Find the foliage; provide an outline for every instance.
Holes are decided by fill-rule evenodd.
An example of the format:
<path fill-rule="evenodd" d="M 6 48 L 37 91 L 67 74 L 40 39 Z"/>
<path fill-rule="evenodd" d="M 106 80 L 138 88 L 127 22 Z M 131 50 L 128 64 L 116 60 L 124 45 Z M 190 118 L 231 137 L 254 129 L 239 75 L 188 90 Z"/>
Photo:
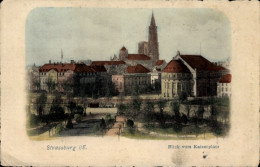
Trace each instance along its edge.
<path fill-rule="evenodd" d="M 101 129 L 105 129 L 106 127 L 106 123 L 104 119 L 102 118 L 100 123 L 100 127 Z"/>
<path fill-rule="evenodd" d="M 74 113 L 75 108 L 76 110 L 76 103 L 72 101 L 70 101 L 67 107 L 68 107 L 71 113 L 72 116 Z"/>
<path fill-rule="evenodd" d="M 113 123 L 113 117 L 112 119 L 111 114 L 106 114 L 105 119 L 106 124 L 108 125 L 112 123 Z"/>
<path fill-rule="evenodd" d="M 46 84 L 48 88 L 49 93 L 52 93 L 53 91 L 53 89 L 54 91 L 57 85 L 55 81 L 54 81 L 49 77 L 47 80 Z"/>
<path fill-rule="evenodd" d="M 100 125 L 96 123 L 93 128 L 93 132 L 96 133 L 98 130 L 99 132 L 100 126 Z"/>
<path fill-rule="evenodd" d="M 83 115 L 84 111 L 84 108 L 82 106 L 78 105 L 77 105 L 75 109 L 77 114 Z"/>
<path fill-rule="evenodd" d="M 178 123 L 177 123 L 173 125 L 173 129 L 177 134 L 181 132 L 182 130 L 182 125 Z"/>
<path fill-rule="evenodd" d="M 33 79 L 33 86 L 37 88 L 38 91 L 40 88 L 40 83 L 39 79 L 35 79 L 34 81 Z"/>
<path fill-rule="evenodd" d="M 128 119 L 127 122 L 127 126 L 131 128 L 133 128 L 134 124 L 134 121 L 130 119 Z"/>
<path fill-rule="evenodd" d="M 76 114 L 75 113 L 74 118 L 77 123 L 81 122 L 82 116 L 80 114 Z"/>
<path fill-rule="evenodd" d="M 120 103 L 122 104 L 120 104 L 117 106 L 118 110 L 118 114 L 121 115 L 125 115 L 127 111 L 128 108 L 126 104 Z"/>
<path fill-rule="evenodd" d="M 152 122 L 150 121 L 153 121 L 154 117 L 154 103 L 153 102 L 149 102 L 145 105 L 144 110 L 144 120 L 148 125 Z"/>
<path fill-rule="evenodd" d="M 38 115 L 40 115 L 40 117 L 43 113 L 43 109 L 47 101 L 47 97 L 46 93 L 42 92 L 44 93 L 39 94 L 41 95 L 36 99 L 36 101 L 38 108 L 37 107 Z"/>
<path fill-rule="evenodd" d="M 217 117 L 219 113 L 216 105 L 212 105 L 211 108 L 211 119 L 213 120 L 217 120 Z"/>
<path fill-rule="evenodd" d="M 29 119 L 30 127 L 32 127 L 37 126 L 40 121 L 40 120 L 39 116 L 37 116 L 34 114 L 30 114 Z"/>
<path fill-rule="evenodd" d="M 172 102 L 171 105 L 172 110 L 174 113 L 174 118 L 177 123 L 180 123 L 181 121 L 181 117 L 179 111 L 180 106 L 178 102 Z"/>
<path fill-rule="evenodd" d="M 73 124 L 71 119 L 68 119 L 67 123 L 66 128 L 71 129 L 73 129 Z"/>
<path fill-rule="evenodd" d="M 50 115 L 50 120 L 54 121 L 61 120 L 62 120 L 66 117 L 65 114 L 64 110 L 60 105 L 56 104 L 57 105 L 54 105 L 51 107 L 49 115 Z"/>
<path fill-rule="evenodd" d="M 181 121 L 182 123 L 187 124 L 188 120 L 187 116 L 184 114 L 182 114 Z"/>
<path fill-rule="evenodd" d="M 200 105 L 198 111 L 197 112 L 197 116 L 199 119 L 203 119 L 203 115 L 205 111 L 204 108 L 204 106 L 202 105 Z"/>
<path fill-rule="evenodd" d="M 62 130 L 63 132 L 64 128 L 62 124 L 60 122 L 56 127 L 56 133 L 58 133 L 59 134 Z"/>
<path fill-rule="evenodd" d="M 158 107 L 160 111 L 159 116 L 157 118 L 161 126 L 164 127 L 165 126 L 166 118 L 164 112 L 164 108 L 166 104 L 166 101 L 161 99 L 157 102 Z"/>
<path fill-rule="evenodd" d="M 180 101 L 183 101 L 187 100 L 188 95 L 187 92 L 181 92 L 180 96 L 179 97 Z"/>

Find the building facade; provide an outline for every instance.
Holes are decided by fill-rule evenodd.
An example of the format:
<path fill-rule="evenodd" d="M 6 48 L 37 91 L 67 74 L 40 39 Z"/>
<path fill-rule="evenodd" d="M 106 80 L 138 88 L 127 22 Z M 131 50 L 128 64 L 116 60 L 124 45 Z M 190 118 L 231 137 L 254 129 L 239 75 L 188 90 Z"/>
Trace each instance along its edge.
<path fill-rule="evenodd" d="M 62 92 L 66 91 L 68 87 L 76 84 L 81 85 L 79 84 L 95 83 L 96 81 L 97 75 L 95 70 L 85 64 L 78 64 L 73 61 L 70 62 L 72 63 L 51 63 L 51 60 L 48 64 L 44 64 L 43 66 L 39 68 L 39 76 L 40 86 L 41 90 L 45 90 L 49 92 L 52 88 L 52 90 L 57 90 L 61 92 Z"/>
<path fill-rule="evenodd" d="M 185 65 L 192 75 L 193 86 L 192 91 L 192 95 L 190 95 L 195 97 L 212 96 L 217 96 L 217 83 L 222 76 L 229 73 L 229 70 L 221 66 L 218 66 L 209 61 L 202 56 L 200 55 L 181 55 L 179 51 L 173 59 L 181 61 L 184 65 Z"/>
<path fill-rule="evenodd" d="M 218 81 L 217 86 L 218 97 L 230 97 L 232 93 L 231 88 L 231 82 L 232 76 L 231 74 L 227 74 L 225 75 Z"/>
<path fill-rule="evenodd" d="M 192 93 L 193 82 L 192 79 L 192 75 L 188 69 L 181 61 L 177 60 L 171 60 L 167 65 L 162 72 L 161 81 L 161 89 L 162 97 L 167 98 L 173 98 L 178 97 L 183 93 L 185 92 L 187 95 L 191 95 Z"/>
<path fill-rule="evenodd" d="M 143 66 L 139 64 L 135 65 L 137 66 L 131 66 L 127 67 L 126 73 L 124 75 L 124 86 L 125 94 L 131 94 L 135 92 L 136 93 L 144 93 L 150 86 L 150 79 L 151 77 L 149 73 L 150 71 L 146 68 Z"/>
<path fill-rule="evenodd" d="M 124 75 L 112 75 L 112 81 L 115 85 L 115 86 L 119 93 L 124 93 L 125 89 L 124 90 L 125 86 L 124 79 Z"/>
<path fill-rule="evenodd" d="M 119 60 L 126 61 L 128 61 L 125 63 L 132 65 L 142 64 L 142 65 L 151 70 L 152 68 L 156 63 L 159 59 L 159 45 L 158 41 L 157 28 L 154 17 L 153 12 L 152 15 L 149 28 L 148 41 L 142 41 L 138 43 L 138 54 L 129 54 L 128 51 L 125 46 L 122 47 L 119 52 Z"/>

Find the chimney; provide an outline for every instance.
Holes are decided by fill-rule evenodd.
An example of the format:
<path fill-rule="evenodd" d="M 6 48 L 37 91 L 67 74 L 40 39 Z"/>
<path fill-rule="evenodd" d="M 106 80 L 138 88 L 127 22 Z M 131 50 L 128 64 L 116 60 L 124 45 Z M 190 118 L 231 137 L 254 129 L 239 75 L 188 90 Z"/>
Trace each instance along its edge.
<path fill-rule="evenodd" d="M 51 60 L 49 60 L 49 64 L 51 64 Z"/>

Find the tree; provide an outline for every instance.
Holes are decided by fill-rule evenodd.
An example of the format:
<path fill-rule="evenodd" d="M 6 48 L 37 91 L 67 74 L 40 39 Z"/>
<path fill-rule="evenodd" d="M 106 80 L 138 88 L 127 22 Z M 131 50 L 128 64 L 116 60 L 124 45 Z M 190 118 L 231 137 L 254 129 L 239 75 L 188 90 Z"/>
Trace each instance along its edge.
<path fill-rule="evenodd" d="M 69 108 L 71 116 L 74 114 L 74 110 L 76 107 L 76 103 L 72 101 L 70 101 L 67 107 Z"/>
<path fill-rule="evenodd" d="M 36 87 L 37 90 L 40 90 L 40 83 L 39 79 L 34 79 L 33 82 L 33 86 Z"/>
<path fill-rule="evenodd" d="M 217 117 L 219 114 L 218 110 L 216 105 L 211 105 L 211 117 L 210 115 L 211 120 L 217 120 Z"/>
<path fill-rule="evenodd" d="M 181 121 L 179 110 L 180 106 L 178 102 L 172 102 L 171 104 L 172 110 L 174 113 L 174 117 L 176 122 L 178 123 L 182 122 Z"/>
<path fill-rule="evenodd" d="M 76 113 L 82 115 L 83 115 L 84 111 L 84 108 L 82 106 L 78 105 L 77 107 L 76 105 Z"/>
<path fill-rule="evenodd" d="M 105 129 L 106 127 L 106 123 L 104 119 L 105 118 L 102 118 L 100 123 L 100 127 L 101 129 Z"/>
<path fill-rule="evenodd" d="M 49 77 L 47 80 L 46 84 L 47 84 L 48 89 L 49 93 L 53 93 L 52 92 L 56 87 L 57 85 L 55 81 L 54 81 Z"/>
<path fill-rule="evenodd" d="M 185 106 L 187 113 L 187 119 L 191 118 L 190 117 L 191 105 L 187 104 Z"/>
<path fill-rule="evenodd" d="M 139 114 L 142 102 L 139 97 L 137 97 L 133 99 L 132 106 L 132 113 L 131 114 L 132 118 L 134 118 Z"/>
<path fill-rule="evenodd" d="M 43 115 L 43 110 L 45 106 L 47 101 L 47 97 L 46 93 L 41 93 L 39 97 L 36 99 L 37 107 L 38 115 L 41 116 Z"/>
<path fill-rule="evenodd" d="M 202 105 L 200 105 L 198 111 L 197 112 L 197 116 L 199 119 L 203 119 L 203 115 L 205 111 L 204 108 L 204 106 Z"/>
<path fill-rule="evenodd" d="M 150 126 L 150 122 L 151 122 L 153 118 L 154 108 L 154 103 L 152 102 L 148 102 L 145 107 L 144 110 L 145 111 L 144 114 L 144 118 L 145 122 L 149 125 L 147 126 Z"/>
<path fill-rule="evenodd" d="M 117 114 L 120 115 L 125 115 L 126 113 L 128 108 L 126 104 L 120 103 L 117 107 L 118 111 Z"/>
<path fill-rule="evenodd" d="M 134 124 L 134 121 L 130 119 L 128 119 L 127 122 L 127 126 L 131 128 L 133 128 Z"/>
<path fill-rule="evenodd" d="M 180 101 L 184 101 L 187 100 L 188 94 L 185 92 L 181 92 L 180 96 L 179 97 Z"/>
<path fill-rule="evenodd" d="M 166 127 L 165 126 L 166 119 L 164 113 L 164 108 L 166 104 L 166 101 L 162 99 L 159 99 L 159 101 L 157 103 L 160 113 L 159 116 L 159 122 L 162 127 Z"/>

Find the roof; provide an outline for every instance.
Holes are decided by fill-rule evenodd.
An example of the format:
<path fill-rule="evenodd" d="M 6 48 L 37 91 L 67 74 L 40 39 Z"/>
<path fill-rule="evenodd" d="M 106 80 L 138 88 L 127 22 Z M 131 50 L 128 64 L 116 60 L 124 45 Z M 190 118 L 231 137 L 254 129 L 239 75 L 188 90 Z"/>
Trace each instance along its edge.
<path fill-rule="evenodd" d="M 223 76 L 222 77 L 219 81 L 219 83 L 231 83 L 232 75 L 231 74 L 227 74 Z"/>
<path fill-rule="evenodd" d="M 76 67 L 75 72 L 79 73 L 84 72 L 96 72 L 92 67 L 88 66 L 85 64 L 77 64 Z"/>
<path fill-rule="evenodd" d="M 164 60 L 157 60 L 156 65 L 160 66 L 161 65 L 164 63 Z"/>
<path fill-rule="evenodd" d="M 66 63 L 66 64 L 59 63 L 61 64 L 46 64 L 42 66 L 39 70 L 39 72 L 49 72 L 50 70 L 54 70 L 58 72 L 67 72 L 69 70 L 77 72 L 95 72 L 95 70 L 85 64 L 73 64 L 75 63 L 70 64 Z"/>
<path fill-rule="evenodd" d="M 128 54 L 127 59 L 130 60 L 150 60 L 150 57 L 144 54 Z"/>
<path fill-rule="evenodd" d="M 137 66 L 128 66 L 126 70 L 127 73 L 149 73 L 150 71 L 146 68 L 140 64 L 135 65 Z"/>
<path fill-rule="evenodd" d="M 58 72 L 65 72 L 69 70 L 70 70 L 74 71 L 76 67 L 76 64 L 72 64 L 64 63 L 66 64 L 58 63 L 60 64 L 56 63 L 58 64 L 53 63 L 55 64 L 44 64 L 41 68 L 40 66 L 39 72 L 48 72 L 53 69 L 54 70 Z"/>
<path fill-rule="evenodd" d="M 180 55 L 181 58 L 186 62 L 194 69 L 202 71 L 216 71 L 227 70 L 224 67 L 215 65 L 216 64 L 211 63 L 211 62 L 200 55 Z"/>
<path fill-rule="evenodd" d="M 93 69 L 97 72 L 107 72 L 106 68 L 102 65 L 100 66 L 91 66 L 92 70 Z"/>
<path fill-rule="evenodd" d="M 163 72 L 174 73 L 188 73 L 190 72 L 186 66 L 179 60 L 171 60 L 164 69 Z"/>
<path fill-rule="evenodd" d="M 104 65 L 102 66 L 107 65 L 116 65 L 125 64 L 125 62 L 123 61 L 93 61 L 91 65 L 92 66 L 101 66 Z"/>
<path fill-rule="evenodd" d="M 124 45 L 121 49 L 121 50 L 125 51 L 126 49 Z"/>

